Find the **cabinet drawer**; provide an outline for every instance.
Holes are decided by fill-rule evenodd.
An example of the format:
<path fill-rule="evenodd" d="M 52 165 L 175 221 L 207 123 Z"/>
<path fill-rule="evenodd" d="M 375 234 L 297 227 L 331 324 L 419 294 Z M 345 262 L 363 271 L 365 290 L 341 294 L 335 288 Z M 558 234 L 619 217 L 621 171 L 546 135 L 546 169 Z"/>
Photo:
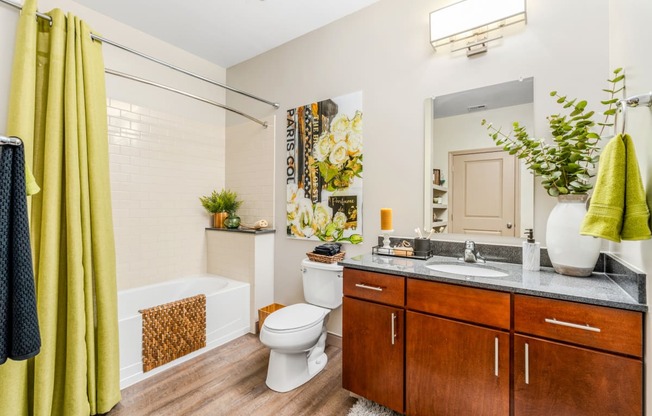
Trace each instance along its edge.
<path fill-rule="evenodd" d="M 520 295 L 515 295 L 514 304 L 514 328 L 516 332 L 524 333 L 629 355 L 642 358 L 643 350 L 642 332 L 643 328 L 643 317 L 642 313 L 592 305 Z"/>
<path fill-rule="evenodd" d="M 371 300 L 376 302 L 399 306 L 403 306 L 405 297 L 405 278 L 400 276 L 396 276 L 353 269 L 344 268 L 344 295 L 357 298 Z"/>
<path fill-rule="evenodd" d="M 414 279 L 408 279 L 407 286 L 408 309 L 424 312 L 498 328 L 510 329 L 511 298 L 509 293 L 497 292 L 489 290 L 466 287 Z"/>

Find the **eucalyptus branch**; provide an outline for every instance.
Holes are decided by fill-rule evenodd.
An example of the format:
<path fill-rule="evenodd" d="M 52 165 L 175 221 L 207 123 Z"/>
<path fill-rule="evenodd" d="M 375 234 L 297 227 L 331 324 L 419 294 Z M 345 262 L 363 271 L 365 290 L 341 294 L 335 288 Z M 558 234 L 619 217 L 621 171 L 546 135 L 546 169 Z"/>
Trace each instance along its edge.
<path fill-rule="evenodd" d="M 604 122 L 600 123 L 593 121 L 596 112 L 587 109 L 587 100 L 570 99 L 553 91 L 549 94 L 562 106 L 562 112 L 547 117 L 552 137 L 552 143 L 547 143 L 542 139 L 532 139 L 524 127 L 517 122 L 513 123 L 513 130 L 507 135 L 483 119 L 481 124 L 486 125 L 490 136 L 497 146 L 524 161 L 526 167 L 536 176 L 541 176 L 543 186 L 552 197 L 562 194 L 585 194 L 592 188 L 590 180 L 593 176 L 592 171 L 598 160 L 599 142 L 605 127 L 613 125 L 608 122 L 616 113 L 617 94 L 625 88 L 625 77 L 620 67 L 613 71 L 613 78 L 607 80 L 611 87 L 602 91 L 609 93 L 608 99 L 600 102 L 608 108 L 602 113 L 605 117 Z M 592 131 L 596 124 L 602 128 L 599 133 Z"/>
<path fill-rule="evenodd" d="M 600 131 L 600 136 L 602 136 L 605 128 L 609 126 L 613 126 L 614 123 L 609 123 L 610 117 L 615 117 L 618 110 L 617 105 L 618 99 L 615 95 L 625 90 L 625 74 L 621 73 L 623 68 L 618 68 L 613 71 L 614 75 L 614 78 L 607 81 L 612 84 L 610 89 L 604 89 L 603 91 L 610 94 L 609 100 L 601 101 L 602 105 L 608 105 L 608 108 L 602 114 L 606 117 L 602 123 L 597 123 L 602 127 Z M 622 87 L 618 88 L 618 83 L 622 81 Z"/>

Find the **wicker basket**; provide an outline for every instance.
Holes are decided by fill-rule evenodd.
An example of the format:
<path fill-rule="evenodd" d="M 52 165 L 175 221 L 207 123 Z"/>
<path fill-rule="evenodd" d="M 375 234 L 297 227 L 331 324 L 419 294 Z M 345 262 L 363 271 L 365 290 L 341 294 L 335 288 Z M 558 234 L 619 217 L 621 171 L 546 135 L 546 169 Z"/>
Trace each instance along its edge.
<path fill-rule="evenodd" d="M 259 309 L 258 312 L 259 317 L 258 328 L 262 329 L 264 322 L 265 319 L 272 313 L 286 306 L 281 304 L 275 303 L 274 303 Z"/>
<path fill-rule="evenodd" d="M 326 263 L 335 263 L 344 259 L 345 252 L 341 252 L 335 255 L 331 256 L 322 255 L 311 252 L 305 253 L 310 260 L 315 262 Z"/>

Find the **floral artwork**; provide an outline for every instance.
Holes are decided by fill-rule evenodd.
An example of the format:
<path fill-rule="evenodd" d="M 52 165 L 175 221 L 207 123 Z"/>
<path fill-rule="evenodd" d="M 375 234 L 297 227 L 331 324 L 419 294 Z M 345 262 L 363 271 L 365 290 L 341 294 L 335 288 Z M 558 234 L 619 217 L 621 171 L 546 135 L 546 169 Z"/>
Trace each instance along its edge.
<path fill-rule="evenodd" d="M 363 159 L 363 133 L 362 93 L 359 92 L 302 106 L 287 111 L 286 139 L 287 163 L 286 169 L 287 203 L 287 235 L 292 238 L 307 239 L 319 241 L 347 242 L 358 244 L 362 242 L 361 217 Z"/>

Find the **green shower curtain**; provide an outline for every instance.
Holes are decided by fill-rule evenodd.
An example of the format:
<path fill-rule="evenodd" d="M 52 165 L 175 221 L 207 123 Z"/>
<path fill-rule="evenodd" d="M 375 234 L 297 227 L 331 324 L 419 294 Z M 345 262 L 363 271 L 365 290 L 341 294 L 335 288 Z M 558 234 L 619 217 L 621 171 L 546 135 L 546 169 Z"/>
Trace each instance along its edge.
<path fill-rule="evenodd" d="M 106 413 L 120 400 L 115 254 L 110 195 L 105 82 L 101 43 L 91 40 L 89 27 L 76 17 L 57 10 L 50 12 L 52 23 L 35 17 L 36 0 L 26 0 L 20 17 L 14 54 L 7 133 L 21 138 L 25 141 L 26 157 L 42 190 L 32 197 L 30 223 L 36 285 L 38 314 L 42 341 L 41 352 L 33 359 L 15 362 L 9 361 L 0 367 L 0 415 L 72 416 Z"/>

